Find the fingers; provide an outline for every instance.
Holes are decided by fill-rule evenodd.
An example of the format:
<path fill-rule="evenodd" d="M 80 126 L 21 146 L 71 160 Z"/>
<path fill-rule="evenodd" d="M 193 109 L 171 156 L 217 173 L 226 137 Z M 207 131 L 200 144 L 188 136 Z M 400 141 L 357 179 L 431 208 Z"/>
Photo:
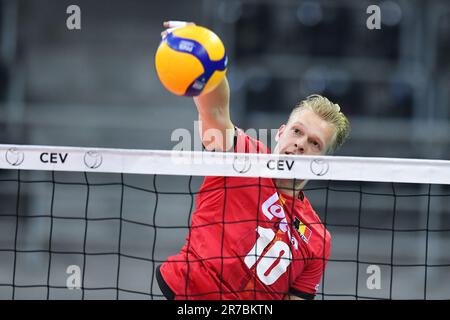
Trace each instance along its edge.
<path fill-rule="evenodd" d="M 179 28 L 180 27 L 172 27 L 174 28 L 169 28 L 161 32 L 161 37 L 164 38 L 170 33 Z"/>
<path fill-rule="evenodd" d="M 192 22 L 180 21 L 164 21 L 163 24 L 164 28 L 177 28 L 184 27 L 188 25 L 194 25 L 196 24 Z"/>
<path fill-rule="evenodd" d="M 195 23 L 194 22 L 176 21 L 164 21 L 163 23 L 163 27 L 167 29 L 161 32 L 161 36 L 163 39 L 170 33 L 179 28 L 184 27 L 190 25 L 195 25 Z"/>

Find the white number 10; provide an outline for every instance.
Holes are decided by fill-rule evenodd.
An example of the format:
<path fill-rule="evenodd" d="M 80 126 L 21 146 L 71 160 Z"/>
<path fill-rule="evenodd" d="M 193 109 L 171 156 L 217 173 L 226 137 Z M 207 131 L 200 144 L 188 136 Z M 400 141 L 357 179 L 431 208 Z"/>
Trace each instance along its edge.
<path fill-rule="evenodd" d="M 284 241 L 276 241 L 270 249 L 266 252 L 257 265 L 256 268 L 258 278 L 266 285 L 270 285 L 277 281 L 281 275 L 285 273 L 291 261 L 291 252 L 289 247 Z M 259 237 L 253 247 L 247 255 L 244 260 L 245 263 L 250 270 L 258 260 L 264 250 L 271 242 L 275 237 L 275 233 L 272 229 L 260 227 L 258 227 L 257 230 Z M 278 259 L 279 261 L 268 274 L 267 273 L 270 268 Z"/>

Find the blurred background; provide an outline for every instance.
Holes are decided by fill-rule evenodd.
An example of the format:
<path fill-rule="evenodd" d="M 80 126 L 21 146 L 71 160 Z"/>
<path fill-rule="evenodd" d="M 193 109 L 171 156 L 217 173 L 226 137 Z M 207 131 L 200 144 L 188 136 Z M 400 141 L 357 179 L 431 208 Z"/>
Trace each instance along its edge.
<path fill-rule="evenodd" d="M 185 128 L 196 134 L 192 122 L 198 118 L 192 99 L 174 96 L 164 89 L 157 77 L 153 62 L 164 20 L 194 21 L 215 31 L 224 42 L 229 59 L 228 77 L 231 85 L 231 112 L 233 123 L 245 130 L 251 128 L 275 129 L 285 122 L 291 109 L 301 99 L 312 93 L 323 94 L 339 104 L 352 123 L 351 137 L 337 155 L 439 159 L 450 159 L 450 2 L 445 0 L 364 1 L 338 0 L 189 0 L 68 1 L 64 0 L 0 0 L 0 143 L 171 150 L 177 142 L 171 141 L 171 133 L 178 128 Z M 449 264 L 445 244 L 449 242 L 449 232 L 438 233 L 439 239 L 429 240 L 428 229 L 430 220 L 438 230 L 450 225 L 448 196 L 431 197 L 404 196 L 405 203 L 393 202 L 395 191 L 389 186 L 377 197 L 367 200 L 368 208 L 359 206 L 359 186 L 355 192 L 338 193 L 332 203 L 324 203 L 326 190 L 311 192 L 311 201 L 322 217 L 326 207 L 337 221 L 361 222 L 361 212 L 367 211 L 367 217 L 376 227 L 384 223 L 392 228 L 396 218 L 413 227 L 418 234 L 403 232 L 404 244 L 397 248 L 398 260 L 421 265 L 417 275 L 402 273 L 405 285 L 384 285 L 386 292 L 374 294 L 379 297 L 422 298 L 424 289 L 424 264 L 428 256 L 428 241 L 436 241 L 436 264 Z M 43 212 L 48 214 L 52 183 L 34 184 L 24 187 L 22 183 L 1 182 L 2 248 L 11 247 L 16 223 L 11 213 L 19 212 L 25 216 Z M 359 250 L 371 257 L 384 256 L 391 265 L 394 233 L 364 235 L 358 226 L 350 228 L 334 227 L 334 259 L 353 259 Z M 338 262 L 327 277 L 332 292 L 349 292 L 349 298 L 362 286 L 367 276 L 354 262 L 353 267 Z M 50 219 L 28 219 L 24 217 L 18 220 L 27 231 L 22 234 L 24 243 L 48 245 Z M 110 192 L 98 186 L 98 208 L 94 203 L 89 212 L 117 212 L 119 191 Z M 450 293 L 441 280 L 450 276 L 450 267 L 440 267 L 427 274 L 436 286 L 427 297 L 449 298 Z M 174 212 L 185 212 L 190 200 L 188 196 L 186 202 L 167 198 L 170 214 L 160 213 L 167 225 L 179 225 L 180 218 Z M 91 244 L 102 249 L 112 237 L 118 237 L 116 228 L 90 226 L 89 231 L 98 236 Z M 186 233 L 175 231 L 160 250 L 161 260 L 178 250 Z M 83 195 L 86 189 L 67 191 L 58 209 L 59 213 L 72 212 L 78 204 L 77 192 Z M 373 3 L 381 8 L 381 30 L 368 30 L 366 8 Z M 67 6 L 77 4 L 81 10 L 81 30 L 67 30 Z M 155 198 L 133 199 L 133 212 L 145 212 L 146 219 L 152 219 Z M 25 276 L 40 266 L 47 270 L 48 256 L 22 263 Z M 145 238 L 130 230 L 129 245 L 136 250 L 149 247 Z M 3 283 L 11 283 L 11 265 L 6 258 L 2 259 Z M 172 177 L 158 180 L 169 190 L 185 185 Z M 427 194 L 427 186 L 406 185 L 405 194 Z M 3 298 L 10 297 L 11 287 L 1 285 Z M 449 187 L 433 186 L 433 192 L 444 194 Z M 72 297 L 65 288 L 52 297 Z M 27 290 L 20 298 L 42 297 Z M 68 225 L 59 229 L 62 235 L 75 228 Z M 360 239 L 367 242 L 367 249 L 359 249 Z M 420 248 L 411 249 L 412 240 L 419 242 Z M 2 171 L 0 178 L 17 174 Z M 22 185 L 21 197 L 17 195 L 17 185 Z M 129 280 L 139 286 L 139 278 Z M 412 285 L 411 278 L 422 280 Z M 98 268 L 112 263 L 103 261 Z M 188 213 L 182 219 L 187 225 Z M 66 238 L 66 249 L 72 245 Z M 427 219 L 432 207 L 432 220 Z"/>
<path fill-rule="evenodd" d="M 160 149 L 171 149 L 174 145 L 169 134 L 176 128 L 186 128 L 193 131 L 192 121 L 197 117 L 192 99 L 173 96 L 158 81 L 153 62 L 164 20 L 190 20 L 213 29 L 224 41 L 229 57 L 229 76 L 232 92 L 231 110 L 233 121 L 242 128 L 278 128 L 298 101 L 312 93 L 320 93 L 337 102 L 349 116 L 353 125 L 351 139 L 340 153 L 345 155 L 432 158 L 448 159 L 450 155 L 449 103 L 450 71 L 450 4 L 446 0 L 420 1 L 301 1 L 294 0 L 272 1 L 229 0 L 155 1 L 75 1 L 81 10 L 81 30 L 68 30 L 66 26 L 66 9 L 73 1 L 1 0 L 1 46 L 0 89 L 1 135 L 3 143 L 14 143 Z M 366 27 L 367 7 L 376 3 L 381 9 L 382 30 L 370 30 Z"/>

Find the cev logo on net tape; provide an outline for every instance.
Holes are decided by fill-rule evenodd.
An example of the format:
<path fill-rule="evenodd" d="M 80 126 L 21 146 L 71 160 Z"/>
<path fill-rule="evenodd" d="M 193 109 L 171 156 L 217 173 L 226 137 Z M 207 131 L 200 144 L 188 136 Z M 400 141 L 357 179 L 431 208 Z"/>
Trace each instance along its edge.
<path fill-rule="evenodd" d="M 18 166 L 22 164 L 24 160 L 25 156 L 24 153 L 16 148 L 11 148 L 7 150 L 5 154 L 5 158 L 6 162 L 10 164 L 12 166 Z"/>
<path fill-rule="evenodd" d="M 87 167 L 91 169 L 95 169 L 99 168 L 102 164 L 103 162 L 103 158 L 102 154 L 96 151 L 87 151 L 84 156 L 84 163 L 86 166 Z"/>
<path fill-rule="evenodd" d="M 329 169 L 329 165 L 327 161 L 320 159 L 315 159 L 311 161 L 310 165 L 310 169 L 313 174 L 317 176 L 323 176 L 328 173 Z"/>
<path fill-rule="evenodd" d="M 94 151 L 87 151 L 83 158 L 85 166 L 91 169 L 97 169 L 102 165 L 103 161 L 103 157 L 101 153 Z M 11 148 L 6 151 L 5 155 L 5 159 L 8 164 L 12 166 L 16 167 L 20 166 L 23 162 L 25 158 L 24 152 L 19 150 L 16 148 Z"/>
<path fill-rule="evenodd" d="M 251 168 L 251 161 L 249 157 L 247 156 L 235 156 L 232 165 L 235 172 L 242 174 L 247 173 Z"/>
<path fill-rule="evenodd" d="M 327 161 L 320 159 L 313 159 L 310 164 L 310 170 L 314 175 L 318 176 L 322 176 L 326 175 L 329 171 L 329 164 Z M 251 162 L 248 156 L 235 156 L 233 163 L 233 169 L 238 173 L 243 174 L 248 172 L 251 168 Z M 277 168 L 273 168 L 273 170 Z M 293 164 L 290 165 L 293 166 Z"/>

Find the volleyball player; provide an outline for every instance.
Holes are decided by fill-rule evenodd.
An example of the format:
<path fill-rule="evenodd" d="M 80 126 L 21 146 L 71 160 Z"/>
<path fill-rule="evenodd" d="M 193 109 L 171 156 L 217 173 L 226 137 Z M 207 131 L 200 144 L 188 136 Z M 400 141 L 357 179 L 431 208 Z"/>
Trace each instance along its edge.
<path fill-rule="evenodd" d="M 205 177 L 196 199 L 196 205 L 186 242 L 179 253 L 168 258 L 157 270 L 157 279 L 164 296 L 169 299 L 314 299 L 330 253 L 331 237 L 302 191 L 307 181 L 283 179 L 237 177 Z M 312 95 L 301 101 L 292 111 L 286 122 L 278 128 L 274 153 L 290 155 L 322 155 L 331 154 L 343 144 L 349 133 L 350 124 L 338 105 L 319 95 Z M 208 150 L 249 153 L 270 153 L 270 149 L 259 141 L 250 137 L 234 125 L 230 118 L 230 90 L 226 77 L 218 87 L 208 94 L 194 98 L 199 117 L 203 145 Z M 166 22 L 163 27 L 171 29 L 180 23 Z M 208 130 L 219 131 L 219 135 L 207 134 Z"/>

